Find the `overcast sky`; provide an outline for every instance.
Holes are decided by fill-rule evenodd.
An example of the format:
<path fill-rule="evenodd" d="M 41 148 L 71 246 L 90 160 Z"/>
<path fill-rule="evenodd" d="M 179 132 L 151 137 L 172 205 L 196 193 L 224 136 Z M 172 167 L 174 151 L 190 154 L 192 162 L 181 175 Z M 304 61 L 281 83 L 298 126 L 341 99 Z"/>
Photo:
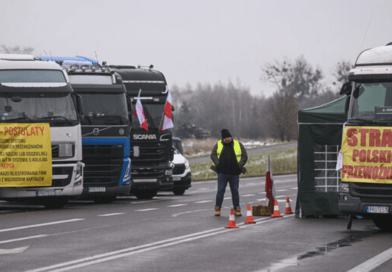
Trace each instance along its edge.
<path fill-rule="evenodd" d="M 0 0 L 1 15 L 0 20 L 0 44 L 11 46 L 33 47 L 35 55 L 80 55 L 95 58 L 96 51 L 100 62 L 105 60 L 112 64 L 153 65 L 165 75 L 169 86 L 177 85 L 182 88 L 188 83 L 195 87 L 197 83 L 238 82 L 250 89 L 252 94 L 270 96 L 274 90 L 273 86 L 260 80 L 262 66 L 275 60 L 282 61 L 284 57 L 294 60 L 301 55 L 314 67 L 319 66 L 328 76 L 336 63 L 342 60 L 354 62 L 359 52 L 367 48 L 384 45 L 392 41 L 392 1 L 372 0 L 365 1 L 355 0 L 243 0 L 239 1 L 219 0 L 112 0 L 108 1 L 96 0 L 57 1 L 51 0 Z"/>

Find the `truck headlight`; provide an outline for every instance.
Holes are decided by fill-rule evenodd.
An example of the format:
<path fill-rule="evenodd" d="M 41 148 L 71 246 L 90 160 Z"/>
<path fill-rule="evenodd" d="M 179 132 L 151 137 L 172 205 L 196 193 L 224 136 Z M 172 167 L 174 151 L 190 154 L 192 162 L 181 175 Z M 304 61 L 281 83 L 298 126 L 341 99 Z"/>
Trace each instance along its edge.
<path fill-rule="evenodd" d="M 76 172 L 75 179 L 77 179 L 82 176 L 83 172 L 84 163 L 82 163 L 78 162 L 76 168 Z"/>
<path fill-rule="evenodd" d="M 129 161 L 126 171 L 124 175 L 123 182 L 129 179 L 129 183 L 130 181 L 130 175 L 131 165 L 131 161 Z"/>
<path fill-rule="evenodd" d="M 190 167 L 189 161 L 187 159 L 185 162 L 185 167 L 188 168 Z"/>
<path fill-rule="evenodd" d="M 341 182 L 340 185 L 340 192 L 343 193 L 349 193 L 349 184 L 346 182 Z"/>

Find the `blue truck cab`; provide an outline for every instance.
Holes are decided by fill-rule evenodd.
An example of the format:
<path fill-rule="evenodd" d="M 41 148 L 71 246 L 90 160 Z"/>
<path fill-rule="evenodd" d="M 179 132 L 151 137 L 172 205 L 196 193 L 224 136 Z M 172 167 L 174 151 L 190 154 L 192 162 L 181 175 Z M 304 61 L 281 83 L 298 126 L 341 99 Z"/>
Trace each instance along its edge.
<path fill-rule="evenodd" d="M 76 57 L 37 57 L 51 61 L 60 61 L 62 66 L 67 72 L 72 87 L 75 93 L 81 97 L 83 113 L 82 128 L 82 146 L 84 167 L 84 186 L 81 199 L 93 199 L 97 203 L 110 203 L 115 200 L 117 196 L 129 195 L 131 186 L 130 135 L 130 121 L 129 114 L 131 105 L 126 96 L 126 90 L 120 75 L 111 71 L 109 67 L 101 66 L 95 60 L 78 56 Z"/>

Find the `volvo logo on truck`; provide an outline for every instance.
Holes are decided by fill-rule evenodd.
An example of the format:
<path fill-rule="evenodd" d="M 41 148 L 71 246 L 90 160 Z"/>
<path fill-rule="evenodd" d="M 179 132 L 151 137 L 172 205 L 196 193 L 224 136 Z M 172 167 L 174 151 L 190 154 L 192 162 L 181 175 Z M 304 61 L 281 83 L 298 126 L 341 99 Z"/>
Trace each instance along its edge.
<path fill-rule="evenodd" d="M 134 140 L 156 140 L 157 138 L 155 134 L 134 134 L 133 137 Z"/>

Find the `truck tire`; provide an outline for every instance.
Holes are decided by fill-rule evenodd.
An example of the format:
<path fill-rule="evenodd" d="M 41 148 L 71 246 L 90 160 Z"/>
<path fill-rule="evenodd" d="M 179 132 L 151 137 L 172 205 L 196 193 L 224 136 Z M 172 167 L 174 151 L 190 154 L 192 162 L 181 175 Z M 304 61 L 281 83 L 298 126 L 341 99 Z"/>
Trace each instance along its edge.
<path fill-rule="evenodd" d="M 155 196 L 157 195 L 157 190 L 134 190 L 133 193 L 138 199 L 151 199 Z"/>
<path fill-rule="evenodd" d="M 185 193 L 185 189 L 173 189 L 174 196 L 175 195 L 183 195 Z"/>
<path fill-rule="evenodd" d="M 38 203 L 42 205 L 47 209 L 60 209 L 65 207 L 68 202 L 68 198 L 66 197 L 53 197 L 55 198 L 50 198 L 44 199 L 38 202 Z"/>
<path fill-rule="evenodd" d="M 374 224 L 379 228 L 384 231 L 392 231 L 392 216 L 386 215 L 378 215 L 380 216 L 375 216 L 373 219 Z"/>
<path fill-rule="evenodd" d="M 93 200 L 95 203 L 100 204 L 108 204 L 113 202 L 116 198 L 116 196 L 102 196 L 100 197 L 94 197 Z"/>

